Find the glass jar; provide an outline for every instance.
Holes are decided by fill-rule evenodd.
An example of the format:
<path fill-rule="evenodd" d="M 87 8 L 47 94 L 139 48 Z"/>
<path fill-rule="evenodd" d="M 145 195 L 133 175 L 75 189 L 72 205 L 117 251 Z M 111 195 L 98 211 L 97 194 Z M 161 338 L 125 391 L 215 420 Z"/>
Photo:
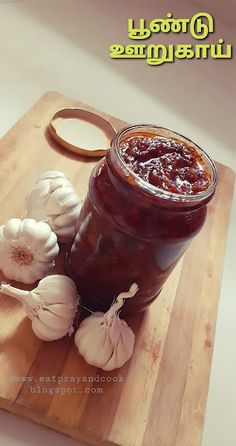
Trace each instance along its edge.
<path fill-rule="evenodd" d="M 93 311 L 107 311 L 114 299 L 120 292 L 128 290 L 133 282 L 139 283 L 139 290 L 136 296 L 126 300 L 122 312 L 122 316 L 128 314 L 144 310 L 158 295 L 171 272 L 193 238 L 203 226 L 207 211 L 207 204 L 214 194 L 217 181 L 217 174 L 215 165 L 206 153 L 190 140 L 171 130 L 150 125 L 129 126 L 117 134 L 107 155 L 95 167 L 91 175 L 89 183 L 89 190 L 80 214 L 78 224 L 78 232 L 70 251 L 67 256 L 66 267 L 68 273 L 76 283 L 84 306 Z M 207 189 L 194 195 L 174 193 L 154 186 L 141 178 L 131 171 L 120 155 L 120 143 L 126 138 L 133 135 L 157 136 L 175 139 L 193 148 L 199 153 L 205 164 L 210 176 L 210 183 Z"/>

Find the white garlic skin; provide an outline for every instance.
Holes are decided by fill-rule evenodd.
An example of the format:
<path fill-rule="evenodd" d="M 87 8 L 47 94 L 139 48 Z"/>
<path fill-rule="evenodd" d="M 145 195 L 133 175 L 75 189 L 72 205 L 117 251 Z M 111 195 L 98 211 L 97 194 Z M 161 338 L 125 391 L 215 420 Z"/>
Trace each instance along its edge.
<path fill-rule="evenodd" d="M 56 340 L 61 338 L 68 334 L 74 333 L 73 324 L 79 303 L 77 290 L 75 284 L 69 277 L 62 275 L 52 275 L 41 280 L 36 288 L 31 291 L 25 291 L 14 288 L 6 284 L 1 284 L 0 291 L 21 301 L 28 316 L 32 321 L 32 328 L 37 337 L 43 340 L 48 341 Z"/>
<path fill-rule="evenodd" d="M 37 317 L 32 320 L 32 326 L 33 330 L 37 336 L 44 340 L 53 340 L 63 338 L 67 333 L 72 334 L 74 330 L 72 326 L 78 306 L 78 292 L 75 283 L 69 277 L 62 275 L 53 275 L 45 278 L 40 281 L 37 288 L 33 292 L 39 295 L 43 306 L 37 313 Z"/>
<path fill-rule="evenodd" d="M 114 369 L 122 367 L 130 358 L 133 352 L 135 340 L 135 336 L 133 332 L 126 322 L 118 317 L 120 316 L 114 315 L 110 321 L 107 321 L 104 317 L 104 313 L 96 312 L 81 322 L 75 336 L 74 341 L 79 352 L 88 364 L 98 367 L 105 371 L 110 371 Z"/>
<path fill-rule="evenodd" d="M 126 299 L 134 297 L 139 288 L 137 284 L 133 283 L 128 291 L 121 292 L 106 313 L 96 312 L 84 320 L 80 325 L 75 335 L 74 341 L 80 354 L 82 355 L 88 364 L 98 367 L 106 371 L 110 371 L 114 369 L 119 368 L 125 364 L 130 358 L 133 352 L 135 340 L 135 335 L 127 323 L 119 318 L 119 312 L 123 305 Z"/>
<path fill-rule="evenodd" d="M 38 221 L 44 221 L 48 223 L 53 231 L 55 232 L 60 242 L 68 242 L 72 240 L 76 234 L 77 222 L 81 207 L 81 202 L 74 188 L 64 172 L 58 171 L 47 171 L 41 175 L 39 179 L 26 199 L 27 216 L 33 218 Z"/>
<path fill-rule="evenodd" d="M 44 222 L 37 222 L 32 219 L 27 219 L 21 220 L 17 218 L 12 218 L 4 225 L 0 226 L 0 267 L 5 277 L 20 282 L 28 284 L 32 283 L 46 275 L 53 267 L 55 263 L 55 258 L 59 251 L 59 247 L 57 243 L 57 237 L 48 224 Z"/>

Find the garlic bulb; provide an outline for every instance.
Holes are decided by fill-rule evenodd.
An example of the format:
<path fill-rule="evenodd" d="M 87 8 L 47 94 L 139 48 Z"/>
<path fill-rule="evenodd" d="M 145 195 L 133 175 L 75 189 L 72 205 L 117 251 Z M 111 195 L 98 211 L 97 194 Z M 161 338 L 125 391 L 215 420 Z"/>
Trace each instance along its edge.
<path fill-rule="evenodd" d="M 96 312 L 84 320 L 81 323 L 75 335 L 75 343 L 80 353 L 88 364 L 98 367 L 106 371 L 109 371 L 120 367 L 129 360 L 133 352 L 135 337 L 134 333 L 125 321 L 120 319 L 118 315 L 118 312 L 123 305 L 125 299 L 134 296 L 138 290 L 138 285 L 133 283 L 128 292 L 124 292 L 119 295 L 116 300 L 107 313 Z"/>
<path fill-rule="evenodd" d="M 57 171 L 47 171 L 41 175 L 38 181 L 26 199 L 27 211 L 27 216 L 38 221 L 44 221 L 48 223 L 57 236 L 59 241 L 64 242 L 68 242 L 75 237 L 77 221 L 81 206 L 80 200 L 75 191 L 71 183 L 63 172 Z"/>
<path fill-rule="evenodd" d="M 59 339 L 63 337 L 68 333 L 71 334 L 74 330 L 72 326 L 78 305 L 78 296 L 76 287 L 74 283 L 69 277 L 62 275 L 51 275 L 53 276 L 48 276 L 41 280 L 36 288 L 31 291 L 26 291 L 15 288 L 3 282 L 0 287 L 1 292 L 18 300 L 23 304 L 27 315 L 32 321 L 32 328 L 37 337 L 43 340 L 48 341 Z"/>
<path fill-rule="evenodd" d="M 37 222 L 32 219 L 27 219 L 21 220 L 17 218 L 12 218 L 4 225 L 0 226 L 0 269 L 7 278 L 26 283 L 32 283 L 46 275 L 54 265 L 54 260 L 60 250 L 57 243 L 57 238 L 47 223 L 41 222 Z"/>

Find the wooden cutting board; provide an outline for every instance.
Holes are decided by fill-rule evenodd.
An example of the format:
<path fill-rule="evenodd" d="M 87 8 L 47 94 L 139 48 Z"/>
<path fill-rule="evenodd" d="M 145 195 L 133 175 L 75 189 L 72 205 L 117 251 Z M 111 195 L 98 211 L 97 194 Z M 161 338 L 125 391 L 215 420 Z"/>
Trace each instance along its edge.
<path fill-rule="evenodd" d="M 220 290 L 226 240 L 235 174 L 229 169 L 219 164 L 219 183 L 216 196 L 210 205 L 206 224 L 172 274 L 159 297 L 146 313 L 129 321 L 136 334 L 136 345 L 132 359 L 122 368 L 108 374 L 86 364 L 78 354 L 71 339 L 64 339 L 50 343 L 42 342 L 32 333 L 30 324 L 18 302 L 1 294 L 0 302 L 0 407 L 8 411 L 59 431 L 92 445 L 129 446 L 200 446 L 208 388 L 219 294 Z M 0 172 L 0 221 L 4 224 L 10 217 L 22 217 L 25 211 L 24 200 L 40 172 L 50 169 L 62 169 L 68 172 L 73 183 L 81 196 L 86 194 L 88 178 L 95 161 L 79 157 L 59 147 L 50 137 L 47 127 L 50 118 L 57 109 L 67 106 L 81 106 L 87 110 L 97 111 L 53 91 L 44 95 L 25 116 L 19 120 L 0 142 L 1 167 Z M 127 124 L 102 113 L 112 123 L 117 130 Z M 57 271 L 63 272 L 62 257 L 57 264 Z"/>

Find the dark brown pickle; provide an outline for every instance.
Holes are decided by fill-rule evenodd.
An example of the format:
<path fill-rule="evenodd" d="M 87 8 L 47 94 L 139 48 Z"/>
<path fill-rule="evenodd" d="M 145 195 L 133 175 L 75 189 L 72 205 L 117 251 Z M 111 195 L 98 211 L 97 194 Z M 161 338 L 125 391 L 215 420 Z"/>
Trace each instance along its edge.
<path fill-rule="evenodd" d="M 209 187 L 210 181 L 209 173 L 200 154 L 194 148 L 184 144 L 180 141 L 173 139 L 154 136 L 137 135 L 124 140 L 120 145 L 120 153 L 128 168 L 141 178 L 157 187 L 174 193 L 185 194 L 196 194 L 203 191 Z"/>
<path fill-rule="evenodd" d="M 135 125 L 120 132 L 115 139 L 112 147 L 105 158 L 96 165 L 90 177 L 88 194 L 82 208 L 78 223 L 78 232 L 67 259 L 66 267 L 69 274 L 75 281 L 84 306 L 93 311 L 107 311 L 118 293 L 128 290 L 133 281 L 139 284 L 139 290 L 136 296 L 126 301 L 121 315 L 131 314 L 145 309 L 158 295 L 169 275 L 195 235 L 199 232 L 205 220 L 207 210 L 206 205 L 214 193 L 216 182 L 216 172 L 214 164 L 205 153 L 183 137 L 178 141 L 175 133 L 165 129 L 158 135 L 159 128 L 152 126 L 149 132 L 144 125 L 138 133 Z M 158 164 L 160 168 L 157 183 L 152 176 L 157 169 Z M 178 163 L 181 155 L 184 165 Z M 183 185 L 186 180 L 188 183 L 187 190 Z M 180 177 L 184 171 L 186 176 Z M 175 180 L 178 176 L 182 181 Z"/>

